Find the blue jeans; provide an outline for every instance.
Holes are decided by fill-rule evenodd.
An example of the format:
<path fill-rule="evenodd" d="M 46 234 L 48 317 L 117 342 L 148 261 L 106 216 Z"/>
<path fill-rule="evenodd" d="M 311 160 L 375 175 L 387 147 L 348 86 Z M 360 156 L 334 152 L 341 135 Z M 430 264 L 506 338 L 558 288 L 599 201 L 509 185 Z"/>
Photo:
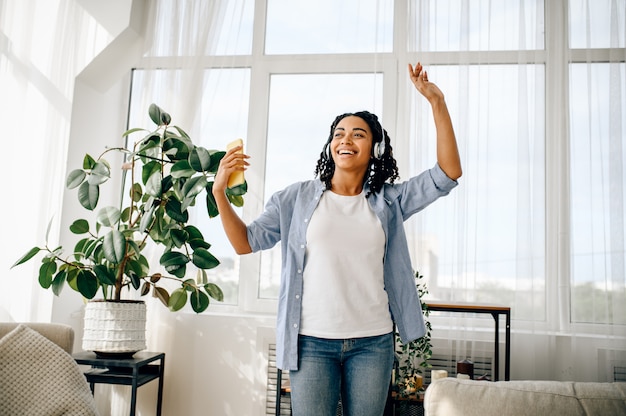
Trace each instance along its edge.
<path fill-rule="evenodd" d="M 299 370 L 289 372 L 293 416 L 335 416 L 340 396 L 344 416 L 379 416 L 383 414 L 390 384 L 393 364 L 394 350 L 393 334 L 352 339 L 324 339 L 299 335 Z"/>

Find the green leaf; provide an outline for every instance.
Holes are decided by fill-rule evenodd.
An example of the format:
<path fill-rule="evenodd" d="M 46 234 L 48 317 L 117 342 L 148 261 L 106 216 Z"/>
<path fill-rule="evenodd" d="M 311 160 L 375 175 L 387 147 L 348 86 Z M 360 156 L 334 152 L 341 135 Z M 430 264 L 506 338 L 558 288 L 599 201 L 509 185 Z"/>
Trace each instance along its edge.
<path fill-rule="evenodd" d="M 152 149 L 157 149 L 160 145 L 161 137 L 158 131 L 151 132 L 141 140 L 140 146 L 137 150 L 137 155 L 142 158 Z"/>
<path fill-rule="evenodd" d="M 227 193 L 227 196 L 229 200 L 231 203 L 232 204 L 237 207 L 242 207 L 244 204 L 244 200 L 242 196 L 236 195 L 228 195 Z"/>
<path fill-rule="evenodd" d="M 85 243 L 83 248 L 83 252 L 85 257 L 88 258 L 94 253 L 97 248 L 101 246 L 102 242 L 102 238 L 96 238 L 98 239 L 91 238 L 87 238 L 86 240 L 85 238 Z"/>
<path fill-rule="evenodd" d="M 203 172 L 209 170 L 211 163 L 211 156 L 208 150 L 204 148 L 200 147 L 196 147 L 190 152 L 189 159 L 189 163 L 192 168 L 198 172 Z"/>
<path fill-rule="evenodd" d="M 39 271 L 39 283 L 43 289 L 47 289 L 51 286 L 52 282 L 52 275 L 57 271 L 57 266 L 55 262 L 51 261 L 49 262 L 45 262 L 40 266 Z"/>
<path fill-rule="evenodd" d="M 189 149 L 193 146 L 192 143 L 181 140 L 179 137 L 174 135 L 170 132 L 165 132 L 166 138 L 163 143 L 163 153 L 171 160 L 187 160 L 189 156 Z"/>
<path fill-rule="evenodd" d="M 98 212 L 96 221 L 106 227 L 111 227 L 118 223 L 120 219 L 121 214 L 118 208 L 112 206 L 108 206 L 103 208 Z"/>
<path fill-rule="evenodd" d="M 189 220 L 189 214 L 187 210 L 182 210 L 180 202 L 173 198 L 171 198 L 166 202 L 165 208 L 167 215 L 175 221 L 184 223 Z"/>
<path fill-rule="evenodd" d="M 106 266 L 107 265 L 99 264 L 94 267 L 94 272 L 99 281 L 103 284 L 108 285 L 115 285 L 116 279 L 115 271 Z"/>
<path fill-rule="evenodd" d="M 208 296 L 203 292 L 199 290 L 195 290 L 191 292 L 190 299 L 190 303 L 192 308 L 196 313 L 200 313 L 204 311 L 208 308 L 210 301 Z"/>
<path fill-rule="evenodd" d="M 143 165 L 142 170 L 142 184 L 146 184 L 151 176 L 156 173 L 160 173 L 161 171 L 161 165 L 159 162 L 155 161 L 150 161 Z"/>
<path fill-rule="evenodd" d="M 86 154 L 83 160 L 83 169 L 86 170 L 91 170 L 95 165 L 96 164 L 96 160 L 88 154 Z"/>
<path fill-rule="evenodd" d="M 168 306 L 170 310 L 175 311 L 182 309 L 185 305 L 187 301 L 187 295 L 186 291 L 181 288 L 178 288 L 172 292 L 169 298 Z"/>
<path fill-rule="evenodd" d="M 217 172 L 218 167 L 221 160 L 225 155 L 227 153 L 224 151 L 212 151 L 211 154 L 211 165 L 209 169 L 209 171 L 214 173 Z"/>
<path fill-rule="evenodd" d="M 55 276 L 52 282 L 52 283 L 51 287 L 54 294 L 54 295 L 59 296 L 63 288 L 66 278 L 67 272 L 64 270 L 60 270 Z"/>
<path fill-rule="evenodd" d="M 77 261 L 80 261 L 82 257 L 87 257 L 89 256 L 85 253 L 87 252 L 87 248 L 92 240 L 91 239 L 87 237 L 82 239 L 77 242 L 74 248 L 74 257 L 75 257 Z"/>
<path fill-rule="evenodd" d="M 80 169 L 75 169 L 67 176 L 66 183 L 66 187 L 69 189 L 73 189 L 77 187 L 81 184 L 82 184 L 86 177 L 86 174 L 84 170 Z"/>
<path fill-rule="evenodd" d="M 123 234 L 119 230 L 112 230 L 104 236 L 103 245 L 104 255 L 107 260 L 115 264 L 119 264 L 123 260 L 126 250 L 126 240 Z"/>
<path fill-rule="evenodd" d="M 191 142 L 191 140 L 188 134 L 181 128 L 177 126 L 170 126 L 175 129 L 179 132 L 179 133 L 181 137 Z"/>
<path fill-rule="evenodd" d="M 148 130 L 141 128 L 131 128 L 122 134 L 122 137 L 125 137 L 135 132 L 142 131 L 148 131 Z"/>
<path fill-rule="evenodd" d="M 179 248 L 184 244 L 185 244 L 189 236 L 189 235 L 185 230 L 181 229 L 173 229 L 170 231 L 170 235 L 175 246 Z"/>
<path fill-rule="evenodd" d="M 61 268 L 66 270 L 66 280 L 68 284 L 73 290 L 78 291 L 78 288 L 76 283 L 78 274 L 80 270 L 77 265 L 71 264 L 64 268 L 64 266 L 61 266 Z"/>
<path fill-rule="evenodd" d="M 161 191 L 162 193 L 166 193 L 168 191 L 172 188 L 174 179 L 173 179 L 172 175 L 166 175 L 162 180 L 161 187 Z"/>
<path fill-rule="evenodd" d="M 31 249 L 25 254 L 16 261 L 11 267 L 12 268 L 25 262 L 29 260 L 42 250 L 42 249 L 38 247 L 34 247 Z"/>
<path fill-rule="evenodd" d="M 167 114 L 157 105 L 153 103 L 149 106 L 149 115 L 151 120 L 157 125 L 162 125 L 163 118 L 164 118 L 163 114 Z M 165 124 L 169 124 L 169 122 L 167 123 L 163 123 Z"/>
<path fill-rule="evenodd" d="M 78 199 L 81 205 L 88 210 L 92 211 L 97 205 L 99 197 L 99 185 L 92 185 L 88 182 L 84 182 L 79 186 L 78 193 Z"/>
<path fill-rule="evenodd" d="M 192 198 L 194 197 L 204 190 L 208 183 L 207 179 L 203 176 L 197 176 L 189 179 L 184 185 L 182 189 L 185 198 Z"/>
<path fill-rule="evenodd" d="M 241 184 L 231 188 L 227 188 L 226 193 L 227 195 L 240 196 L 244 195 L 247 191 L 247 182 L 243 181 L 245 182 Z"/>
<path fill-rule="evenodd" d="M 173 165 L 171 169 L 171 176 L 177 179 L 183 178 L 187 178 L 193 176 L 196 172 L 191 166 L 188 160 L 180 160 Z"/>
<path fill-rule="evenodd" d="M 110 177 L 110 169 L 108 165 L 105 161 L 101 161 L 96 163 L 87 179 L 88 182 L 92 185 L 99 185 L 107 181 Z"/>
<path fill-rule="evenodd" d="M 160 259 L 160 264 L 167 269 L 171 267 L 179 267 L 189 262 L 189 259 L 184 253 L 172 251 L 168 251 L 163 254 Z"/>
<path fill-rule="evenodd" d="M 212 245 L 205 241 L 203 235 L 197 227 L 189 225 L 184 228 L 189 234 L 188 242 L 192 249 L 196 249 L 199 247 L 207 249 Z"/>
<path fill-rule="evenodd" d="M 214 218 L 218 216 L 219 212 L 217 208 L 217 204 L 211 190 L 207 189 L 206 198 L 206 202 L 207 212 L 210 218 Z M 212 185 L 213 183 L 212 182 L 208 185 Z"/>
<path fill-rule="evenodd" d="M 99 287 L 98 281 L 94 273 L 88 270 L 81 270 L 78 274 L 76 281 L 76 283 L 78 290 L 84 297 L 88 299 L 92 299 L 96 294 Z"/>
<path fill-rule="evenodd" d="M 87 220 L 83 219 L 79 219 L 77 220 L 76 220 L 71 224 L 69 228 L 71 232 L 78 235 L 88 233 L 89 231 L 89 224 Z"/>
<path fill-rule="evenodd" d="M 223 301 L 224 297 L 223 293 L 220 287 L 213 283 L 209 283 L 204 286 L 204 287 L 209 296 L 214 299 L 221 302 Z"/>
<path fill-rule="evenodd" d="M 154 214 L 157 206 L 151 205 L 148 210 L 144 212 L 141 220 L 140 223 L 139 231 L 143 233 L 150 227 L 154 219 Z"/>
<path fill-rule="evenodd" d="M 183 283 L 183 289 L 189 292 L 191 292 L 198 289 L 198 288 L 194 279 L 185 279 Z"/>
<path fill-rule="evenodd" d="M 139 289 L 141 282 L 141 277 L 145 275 L 143 266 L 140 261 L 136 260 L 131 260 L 127 263 L 125 272 L 127 276 L 129 276 L 132 285 L 134 289 Z"/>
<path fill-rule="evenodd" d="M 161 175 L 160 170 L 151 174 L 146 183 L 145 192 L 149 195 L 156 197 L 160 197 L 162 192 L 161 181 Z"/>
<path fill-rule="evenodd" d="M 171 266 L 167 268 L 165 268 L 166 271 L 174 276 L 179 278 L 183 278 L 186 274 L 186 265 L 181 265 L 183 266 Z"/>
<path fill-rule="evenodd" d="M 197 248 L 193 253 L 193 264 L 202 269 L 211 269 L 216 267 L 220 264 L 219 260 L 215 257 L 207 250 L 203 248 Z"/>
<path fill-rule="evenodd" d="M 133 272 L 132 271 L 129 275 L 130 281 L 132 286 L 135 290 L 139 289 L 139 288 L 141 284 L 141 280 L 139 276 Z"/>
<path fill-rule="evenodd" d="M 132 201 L 134 202 L 138 202 L 142 199 L 143 193 L 143 189 L 139 183 L 135 183 L 130 189 L 129 191 L 129 195 Z"/>

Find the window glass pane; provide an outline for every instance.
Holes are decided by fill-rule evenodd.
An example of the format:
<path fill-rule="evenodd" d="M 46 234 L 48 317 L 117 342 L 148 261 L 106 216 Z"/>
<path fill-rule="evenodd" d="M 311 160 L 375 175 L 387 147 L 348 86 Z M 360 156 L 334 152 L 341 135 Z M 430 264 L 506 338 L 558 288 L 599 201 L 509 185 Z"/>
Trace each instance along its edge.
<path fill-rule="evenodd" d="M 570 64 L 571 79 L 570 88 L 571 179 L 571 309 L 573 322 L 626 324 L 626 275 L 624 243 L 626 232 L 625 212 L 626 202 L 624 188 L 626 181 L 626 170 L 624 164 L 626 157 L 626 84 L 626 64 L 599 63 L 595 64 Z"/>
<path fill-rule="evenodd" d="M 242 55 L 251 53 L 253 21 L 254 11 L 254 0 L 221 0 L 217 1 L 191 0 L 180 1 L 174 0 L 159 0 L 156 6 L 156 21 L 153 31 L 153 42 L 146 56 L 171 56 L 182 57 L 187 56 Z"/>
<path fill-rule="evenodd" d="M 188 72 L 177 70 L 134 70 L 133 77 L 129 122 L 129 126 L 151 128 L 155 125 L 147 117 L 147 109 L 151 103 L 156 103 L 172 116 L 172 124 L 180 127 L 187 132 L 195 144 L 210 149 L 225 149 L 227 143 L 238 137 L 246 137 L 248 114 L 250 79 L 250 71 L 247 67 L 238 69 L 219 69 L 205 70 L 201 81 L 202 97 L 200 108 L 189 108 L 172 96 L 181 95 L 169 89 L 162 89 L 161 85 L 183 84 Z M 220 260 L 221 264 L 217 267 L 207 271 L 209 281 L 216 283 L 224 290 L 225 303 L 237 304 L 239 279 L 239 257 L 232 248 L 225 235 L 219 218 L 208 218 L 204 197 L 200 197 L 195 207 L 190 208 L 190 223 L 197 226 L 211 245 L 210 252 Z M 195 271 L 193 265 L 189 264 L 187 278 L 195 278 Z M 153 261 L 158 262 L 158 257 L 154 257 Z M 242 210 L 236 208 L 240 216 Z"/>
<path fill-rule="evenodd" d="M 415 267 L 427 278 L 430 295 L 433 299 L 511 305 L 514 318 L 544 321 L 546 316 L 545 285 L 545 225 L 544 82 L 544 67 L 540 65 L 476 65 L 472 66 L 439 66 L 430 69 L 445 92 L 462 155 L 464 174 L 457 189 L 409 220 L 407 233 L 412 249 Z M 436 134 L 430 105 L 416 94 L 413 103 L 411 126 L 412 147 L 408 154 L 416 155 L 410 168 L 412 176 L 434 165 L 436 158 Z"/>
<path fill-rule="evenodd" d="M 409 32 L 409 51 L 471 51 L 526 50 L 539 50 L 544 48 L 544 6 L 542 0 L 512 0 L 502 1 L 480 0 L 409 0 L 410 11 Z"/>
<path fill-rule="evenodd" d="M 330 126 L 336 116 L 343 113 L 367 110 L 375 113 L 382 119 L 382 74 L 308 74 L 306 75 L 272 75 L 271 82 L 265 184 L 265 203 L 273 193 L 295 182 L 314 178 L 314 170 L 322 148 L 328 138 Z M 261 253 L 260 298 L 277 298 L 280 278 L 281 255 L 279 246 Z"/>
<path fill-rule="evenodd" d="M 281 0 L 268 0 L 265 54 L 272 54 L 354 53 L 377 52 L 391 52 L 393 48 L 393 0 L 346 0 L 339 2 L 331 0 L 301 1 Z"/>
<path fill-rule="evenodd" d="M 625 33 L 626 19 L 626 1 L 600 0 L 569 0 L 570 25 L 569 27 L 570 47 L 575 49 L 590 48 L 622 48 L 626 47 L 626 37 Z"/>

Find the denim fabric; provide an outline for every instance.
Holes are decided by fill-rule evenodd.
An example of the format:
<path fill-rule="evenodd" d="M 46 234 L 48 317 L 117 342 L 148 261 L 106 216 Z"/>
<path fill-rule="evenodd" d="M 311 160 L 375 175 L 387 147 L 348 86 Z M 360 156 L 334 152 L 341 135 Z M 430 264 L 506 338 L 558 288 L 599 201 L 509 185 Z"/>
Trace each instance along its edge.
<path fill-rule="evenodd" d="M 335 416 L 340 396 L 344 416 L 381 416 L 384 410 L 391 379 L 394 350 L 392 333 L 385 335 L 352 339 L 324 339 L 299 335 L 299 363 L 297 371 L 290 371 L 292 410 L 294 416 Z"/>
<path fill-rule="evenodd" d="M 306 262 L 306 234 L 308 223 L 325 189 L 324 185 L 319 179 L 294 184 L 272 195 L 262 214 L 247 226 L 247 237 L 253 252 L 271 248 L 280 242 L 282 259 L 281 280 L 278 302 L 276 339 L 277 351 L 277 367 L 286 370 L 297 370 L 298 360 L 298 340 L 301 311 L 301 300 L 303 284 L 303 272 Z M 392 185 L 386 183 L 380 192 L 369 196 L 368 203 L 380 221 L 385 234 L 384 281 L 388 297 L 391 314 L 403 342 L 407 343 L 424 335 L 425 328 L 420 301 L 415 287 L 414 270 L 412 266 L 403 222 L 439 198 L 447 195 L 458 183 L 447 177 L 437 163 L 433 168 L 403 182 Z M 367 187 L 363 190 L 368 193 Z"/>

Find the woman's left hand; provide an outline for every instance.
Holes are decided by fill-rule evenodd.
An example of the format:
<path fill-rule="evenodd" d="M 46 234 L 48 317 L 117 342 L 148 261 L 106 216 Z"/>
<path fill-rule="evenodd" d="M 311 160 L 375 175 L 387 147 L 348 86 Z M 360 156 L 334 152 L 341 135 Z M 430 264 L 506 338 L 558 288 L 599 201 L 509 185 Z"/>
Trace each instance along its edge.
<path fill-rule="evenodd" d="M 435 100 L 443 99 L 444 97 L 442 91 L 433 83 L 428 80 L 428 74 L 423 68 L 420 62 L 415 65 L 415 69 L 409 62 L 408 69 L 410 78 L 413 83 L 418 91 L 431 103 Z"/>

